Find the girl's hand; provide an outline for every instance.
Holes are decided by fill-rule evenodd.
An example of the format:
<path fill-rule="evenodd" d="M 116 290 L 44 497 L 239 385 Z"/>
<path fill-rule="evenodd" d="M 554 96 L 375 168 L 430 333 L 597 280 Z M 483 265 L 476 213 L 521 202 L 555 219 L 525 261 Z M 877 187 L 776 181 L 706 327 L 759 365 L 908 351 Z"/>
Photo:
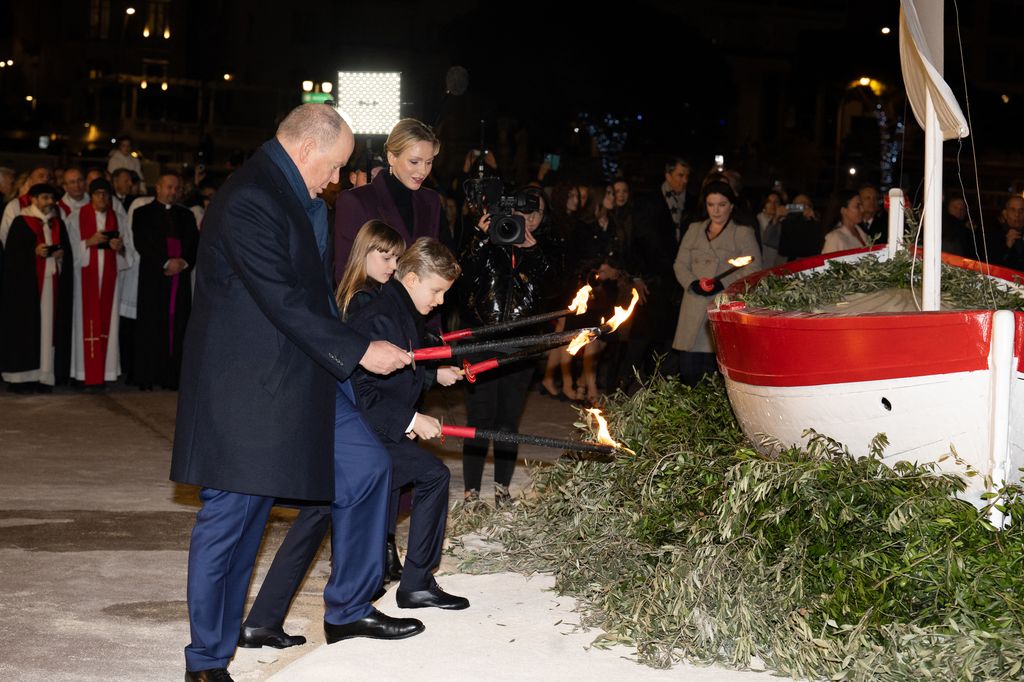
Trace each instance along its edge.
<path fill-rule="evenodd" d="M 437 382 L 442 386 L 450 386 L 463 378 L 463 374 L 461 370 L 453 366 L 442 366 L 437 369 Z"/>

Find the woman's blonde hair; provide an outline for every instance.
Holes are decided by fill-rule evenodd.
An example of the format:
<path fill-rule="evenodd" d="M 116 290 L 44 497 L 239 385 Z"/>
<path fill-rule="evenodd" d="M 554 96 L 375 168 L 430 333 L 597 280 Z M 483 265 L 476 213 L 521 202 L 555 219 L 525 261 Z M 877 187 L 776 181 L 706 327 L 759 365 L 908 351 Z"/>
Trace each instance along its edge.
<path fill-rule="evenodd" d="M 385 150 L 389 153 L 399 157 L 408 147 L 420 142 L 428 142 L 432 144 L 434 156 L 438 154 L 440 147 L 440 142 L 431 128 L 426 124 L 412 118 L 407 118 L 399 121 L 392 129 L 385 143 Z"/>
<path fill-rule="evenodd" d="M 346 316 L 348 308 L 355 294 L 376 284 L 367 280 L 366 259 L 369 253 L 374 250 L 384 253 L 392 253 L 397 256 L 401 256 L 405 249 L 405 242 L 397 232 L 383 221 L 374 219 L 367 222 L 360 228 L 354 241 L 344 273 L 336 291 L 336 301 L 343 320 Z"/>

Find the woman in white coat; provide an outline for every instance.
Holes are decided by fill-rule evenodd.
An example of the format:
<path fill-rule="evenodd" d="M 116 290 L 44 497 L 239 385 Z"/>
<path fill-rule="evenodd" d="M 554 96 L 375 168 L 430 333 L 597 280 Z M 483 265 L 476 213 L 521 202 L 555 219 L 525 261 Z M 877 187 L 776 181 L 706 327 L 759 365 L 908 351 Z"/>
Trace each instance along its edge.
<path fill-rule="evenodd" d="M 867 247 L 872 244 L 872 240 L 859 225 L 862 218 L 863 207 L 861 198 L 857 192 L 849 191 L 840 195 L 838 203 L 838 219 L 836 227 L 826 234 L 824 245 L 822 252 L 824 254 Z"/>
<path fill-rule="evenodd" d="M 731 218 L 736 199 L 731 187 L 723 182 L 712 182 L 704 189 L 704 202 L 709 218 L 691 224 L 681 242 L 674 264 L 674 273 L 684 292 L 672 348 L 680 352 L 680 376 L 684 383 L 691 385 L 697 383 L 704 374 L 716 371 L 715 348 L 707 318 L 707 309 L 715 295 L 736 280 L 761 269 L 761 256 L 753 227 L 736 224 Z M 728 260 L 749 255 L 753 259 L 748 266 L 725 277 L 715 278 L 718 274 L 730 268 Z M 701 286 L 701 279 L 713 279 L 709 290 Z"/>

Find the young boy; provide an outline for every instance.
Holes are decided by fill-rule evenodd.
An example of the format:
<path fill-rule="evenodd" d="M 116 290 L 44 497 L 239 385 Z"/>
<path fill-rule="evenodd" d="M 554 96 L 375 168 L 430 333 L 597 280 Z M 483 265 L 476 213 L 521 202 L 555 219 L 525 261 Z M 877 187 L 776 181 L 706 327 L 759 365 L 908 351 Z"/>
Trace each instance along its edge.
<path fill-rule="evenodd" d="M 353 374 L 358 406 L 392 457 L 392 497 L 396 496 L 402 487 L 412 483 L 414 487 L 408 549 L 396 598 L 400 608 L 421 608 L 466 609 L 469 600 L 443 592 L 431 574 L 440 561 L 448 510 L 450 472 L 444 464 L 416 444 L 415 439 L 430 439 L 442 434 L 439 420 L 416 411 L 422 392 L 435 380 L 446 387 L 461 378 L 458 370 L 452 367 L 440 367 L 434 373 L 421 365 L 382 376 L 359 369 Z M 380 293 L 347 320 L 353 328 L 373 340 L 383 339 L 403 348 L 417 349 L 421 344 L 426 316 L 444 302 L 444 295 L 459 275 L 460 268 L 453 254 L 436 239 L 420 238 L 399 259 L 394 278 L 383 285 Z"/>

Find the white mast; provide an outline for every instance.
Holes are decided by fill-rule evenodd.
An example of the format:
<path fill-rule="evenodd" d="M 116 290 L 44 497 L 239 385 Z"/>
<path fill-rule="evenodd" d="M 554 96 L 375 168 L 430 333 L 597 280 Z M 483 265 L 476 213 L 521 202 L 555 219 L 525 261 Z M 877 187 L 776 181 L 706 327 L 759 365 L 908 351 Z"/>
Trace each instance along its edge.
<path fill-rule="evenodd" d="M 923 310 L 928 311 L 939 310 L 941 293 L 941 239 L 942 217 L 943 135 L 938 119 L 931 90 L 926 93 L 926 109 L 924 130 L 925 140 L 925 159 L 923 219 Z M 931 57 L 930 61 L 940 78 L 944 72 L 943 0 L 918 0 L 919 16 Z"/>
<path fill-rule="evenodd" d="M 939 310 L 940 302 L 941 227 L 942 221 L 941 195 L 942 191 L 942 145 L 944 140 L 965 137 L 969 132 L 964 116 L 950 89 L 942 78 L 943 62 L 943 0 L 901 0 L 900 37 L 901 64 L 908 97 L 915 115 L 925 134 L 925 159 L 923 225 L 924 236 L 923 285 L 923 308 L 927 311 Z"/>

